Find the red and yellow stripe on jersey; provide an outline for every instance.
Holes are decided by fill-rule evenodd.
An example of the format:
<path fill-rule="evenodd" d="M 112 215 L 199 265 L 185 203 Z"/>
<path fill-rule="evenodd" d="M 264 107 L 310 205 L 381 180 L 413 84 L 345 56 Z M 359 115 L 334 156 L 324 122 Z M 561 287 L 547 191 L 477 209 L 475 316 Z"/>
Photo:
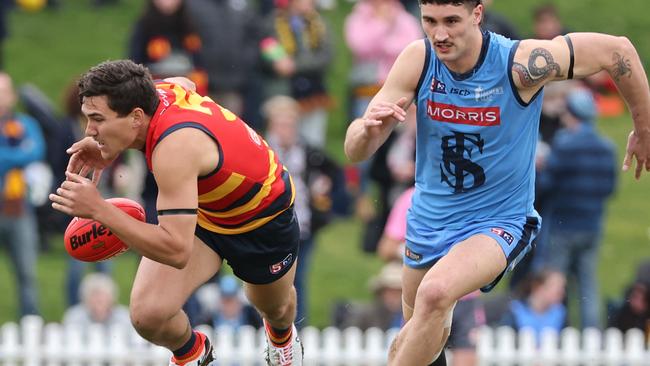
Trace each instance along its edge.
<path fill-rule="evenodd" d="M 219 153 L 219 161 L 212 173 L 198 178 L 198 224 L 205 229 L 222 234 L 238 234 L 253 230 L 265 224 L 288 208 L 293 203 L 295 192 L 290 175 L 278 159 L 277 155 L 258 134 L 235 115 L 210 99 L 171 83 L 158 83 L 156 87 L 161 101 L 150 123 L 145 149 L 148 168 L 152 169 L 152 153 L 156 146 L 164 137 L 181 128 L 198 128 L 215 140 Z"/>

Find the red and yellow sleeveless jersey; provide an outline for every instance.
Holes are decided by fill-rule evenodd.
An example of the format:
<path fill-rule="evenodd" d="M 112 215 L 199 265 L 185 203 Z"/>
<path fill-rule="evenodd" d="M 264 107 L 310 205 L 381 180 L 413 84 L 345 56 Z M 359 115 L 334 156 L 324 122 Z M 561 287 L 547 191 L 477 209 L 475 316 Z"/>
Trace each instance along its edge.
<path fill-rule="evenodd" d="M 289 173 L 279 161 L 276 154 L 256 132 L 230 111 L 222 107 L 210 99 L 171 83 L 160 83 L 156 85 L 160 102 L 148 129 L 145 151 L 148 168 L 152 170 L 152 154 L 157 144 L 170 133 L 182 128 L 198 128 L 215 140 L 219 153 L 219 161 L 210 174 L 198 178 L 198 225 L 208 230 L 222 234 L 236 234 L 248 232 L 265 224 L 290 207 L 294 200 L 295 191 Z"/>

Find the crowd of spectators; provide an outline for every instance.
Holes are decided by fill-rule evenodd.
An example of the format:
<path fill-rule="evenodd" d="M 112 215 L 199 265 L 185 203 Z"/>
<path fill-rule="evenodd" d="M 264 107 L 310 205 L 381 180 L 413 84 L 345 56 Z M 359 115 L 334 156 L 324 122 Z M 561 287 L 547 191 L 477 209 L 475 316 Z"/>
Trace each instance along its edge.
<path fill-rule="evenodd" d="M 313 0 L 241 1 L 209 0 L 148 0 L 133 26 L 124 56 L 146 65 L 157 78 L 184 75 L 196 82 L 197 90 L 239 115 L 265 137 L 292 174 L 297 192 L 295 206 L 301 229 L 301 247 L 295 284 L 298 295 L 298 327 L 311 325 L 309 275 L 319 232 L 336 217 L 354 213 L 364 226 L 358 246 L 386 263 L 367 286 L 373 302 L 363 304 L 348 298 L 332 308 L 332 323 L 337 326 L 378 327 L 384 329 L 402 326 L 400 264 L 404 251 L 406 219 L 414 184 L 414 109 L 371 160 L 358 166 L 343 166 L 326 153 L 329 113 L 334 101 L 325 79 L 335 55 L 334 32 L 319 7 L 331 3 Z M 476 364 L 474 349 L 476 329 L 484 324 L 561 330 L 564 326 L 642 328 L 650 332 L 650 272 L 646 263 L 618 301 L 610 300 L 603 312 L 596 274 L 608 200 L 615 192 L 618 160 L 612 143 L 598 133 L 593 123 L 599 116 L 622 112 L 609 92 L 611 81 L 601 75 L 581 84 L 571 82 L 546 90 L 536 165 L 538 171 L 536 207 L 544 219 L 544 228 L 536 243 L 536 251 L 522 264 L 504 293 L 485 299 L 477 293 L 468 294 L 457 306 L 449 345 L 455 366 Z M 9 74 L 0 73 L 0 243 L 7 247 L 16 277 L 19 315 L 40 314 L 36 278 L 38 251 L 50 249 L 49 239 L 63 231 L 68 219 L 50 209 L 38 190 L 46 192 L 60 185 L 68 158 L 64 149 L 83 135 L 84 123 L 78 103 L 75 80 L 71 80 L 61 114 L 34 85 L 24 85 L 16 92 Z M 343 37 L 351 55 L 351 68 L 346 83 L 350 118 L 360 115 L 382 84 L 394 60 L 405 45 L 424 36 L 413 10 L 397 0 L 359 0 L 344 21 Z M 128 323 L 128 311 L 119 304 L 110 261 L 89 266 L 72 258 L 67 259 L 65 324 Z M 192 297 L 186 309 L 194 324 L 260 326 L 260 318 L 245 301 L 238 278 L 220 274 Z M 101 190 L 105 196 L 127 196 L 143 202 L 149 222 L 155 222 L 156 187 L 139 154 L 123 156 L 105 177 Z M 532 16 L 535 38 L 549 39 L 568 31 L 555 7 L 548 4 L 537 7 Z M 515 39 L 521 34 L 508 19 L 492 9 L 492 1 L 483 1 L 487 7 L 483 27 Z M 0 12 L 0 45 L 6 33 L 5 13 L 9 8 L 3 1 Z M 16 112 L 16 101 L 21 101 L 26 114 Z M 576 301 L 568 301 L 568 293 L 577 293 Z M 50 0 L 49 7 L 59 7 L 59 1 Z M 111 1 L 93 1 L 97 5 L 109 5 Z M 578 303 L 578 312 L 568 308 Z"/>

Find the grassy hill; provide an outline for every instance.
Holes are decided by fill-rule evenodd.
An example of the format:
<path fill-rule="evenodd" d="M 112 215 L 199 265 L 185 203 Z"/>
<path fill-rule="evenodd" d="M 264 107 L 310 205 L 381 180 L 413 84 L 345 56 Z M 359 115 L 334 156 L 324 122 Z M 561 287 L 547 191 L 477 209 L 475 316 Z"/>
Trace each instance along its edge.
<path fill-rule="evenodd" d="M 66 85 L 80 73 L 100 61 L 124 57 L 127 39 L 133 21 L 141 9 L 142 0 L 123 0 L 119 5 L 98 9 L 90 7 L 91 0 L 66 0 L 58 10 L 30 13 L 14 10 L 9 18 L 10 36 L 4 44 L 6 70 L 15 78 L 16 84 L 30 82 L 41 88 L 55 101 L 60 101 Z M 650 210 L 648 203 L 650 188 L 650 175 L 636 183 L 630 174 L 621 175 L 617 195 L 610 201 L 599 276 L 604 296 L 619 296 L 624 285 L 629 281 L 638 262 L 643 258 L 650 257 Z M 360 224 L 353 219 L 339 221 L 324 230 L 318 239 L 311 280 L 312 296 L 310 303 L 314 325 L 323 326 L 328 324 L 329 310 L 334 300 L 340 298 L 367 298 L 366 286 L 369 276 L 378 270 L 380 262 L 372 256 L 362 253 L 359 248 Z M 647 2 L 643 0 L 629 0 L 622 4 L 605 0 L 576 0 L 568 2 L 556 1 L 567 24 L 572 30 L 587 30 L 626 35 L 636 44 L 646 65 L 650 65 L 650 44 L 646 40 L 650 34 L 646 17 Z M 332 114 L 329 129 L 330 142 L 328 148 L 335 156 L 342 158 L 341 143 L 347 122 L 345 92 L 349 55 L 340 39 L 342 19 L 352 4 L 346 1 L 339 1 L 337 10 L 326 13 L 338 40 L 337 57 L 331 68 L 329 83 L 338 103 Z M 48 321 L 60 320 L 64 306 L 62 293 L 66 266 L 66 256 L 59 239 L 53 251 L 40 255 L 38 267 L 42 313 Z M 16 318 L 16 300 L 12 268 L 6 250 L 0 249 L 0 293 L 7 294 L 0 299 L 0 323 Z M 538 1 L 495 0 L 495 9 L 510 17 L 525 35 L 530 32 L 530 11 Z M 121 301 L 126 303 L 138 258 L 131 254 L 126 254 L 116 260 L 114 274 L 121 288 Z M 598 127 L 618 145 L 621 160 L 626 137 L 631 125 L 629 117 L 601 120 Z"/>

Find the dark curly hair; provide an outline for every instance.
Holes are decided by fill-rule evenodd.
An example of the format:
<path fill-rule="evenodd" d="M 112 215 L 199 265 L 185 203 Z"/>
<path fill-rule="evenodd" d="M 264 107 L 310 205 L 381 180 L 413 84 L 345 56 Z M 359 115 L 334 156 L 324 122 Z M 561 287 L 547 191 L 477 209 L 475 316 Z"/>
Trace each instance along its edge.
<path fill-rule="evenodd" d="M 101 96 L 106 95 L 108 107 L 115 111 L 121 118 L 127 115 L 135 108 L 140 107 L 147 115 L 152 116 L 155 112 L 159 101 L 150 72 L 146 67 L 128 60 L 117 60 L 113 61 L 107 61 L 93 67 L 81 77 L 78 83 L 79 89 L 79 100 L 81 104 L 84 97 Z"/>

